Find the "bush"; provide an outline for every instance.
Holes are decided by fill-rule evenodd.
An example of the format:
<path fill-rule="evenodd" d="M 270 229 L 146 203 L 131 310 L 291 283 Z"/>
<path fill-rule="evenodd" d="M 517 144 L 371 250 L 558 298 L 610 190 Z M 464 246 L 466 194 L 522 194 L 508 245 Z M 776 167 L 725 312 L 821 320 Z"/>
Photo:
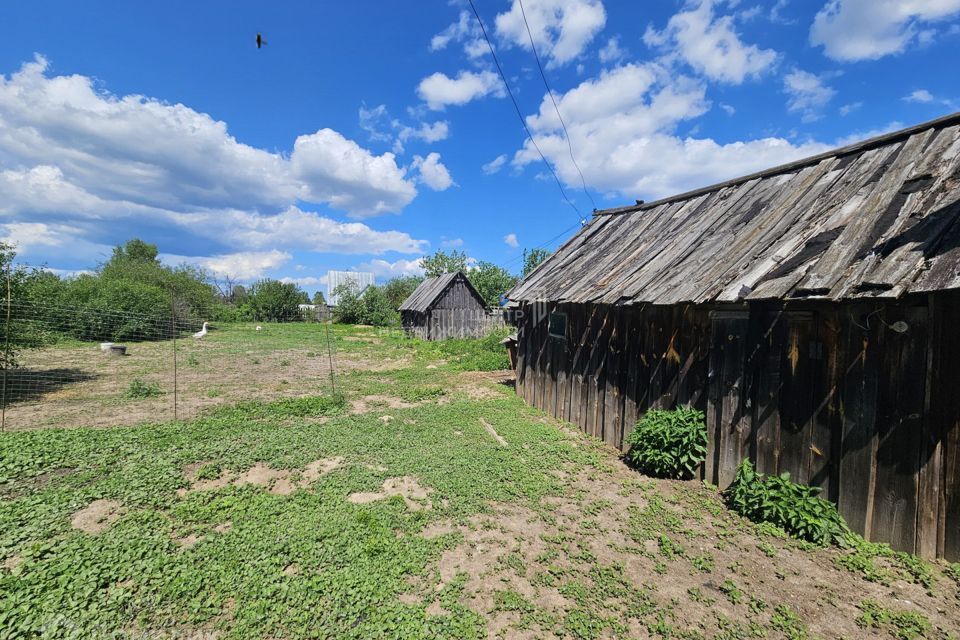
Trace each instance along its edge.
<path fill-rule="evenodd" d="M 672 478 L 691 478 L 696 469 L 705 459 L 708 439 L 703 413 L 695 409 L 682 407 L 671 411 L 663 410 L 650 410 L 644 415 L 628 438 L 629 449 L 626 459 L 643 473 L 657 477 Z"/>
<path fill-rule="evenodd" d="M 358 294 L 356 285 L 351 282 L 340 286 L 335 291 L 338 298 L 338 303 L 334 311 L 334 319 L 337 323 L 348 324 L 363 324 L 375 326 L 395 326 L 399 324 L 399 315 L 381 286 L 370 286 L 365 289 L 362 294 Z"/>
<path fill-rule="evenodd" d="M 130 383 L 125 397 L 136 399 L 156 397 L 163 393 L 159 385 L 155 383 L 148 383 L 139 378 L 134 378 Z"/>
<path fill-rule="evenodd" d="M 733 510 L 754 522 L 774 524 L 793 536 L 820 545 L 837 544 L 845 547 L 852 534 L 834 504 L 817 496 L 819 488 L 796 484 L 791 481 L 787 473 L 776 476 L 767 476 L 757 473 L 750 461 L 746 460 L 739 467 L 734 481 L 724 492 L 726 503 Z"/>
<path fill-rule="evenodd" d="M 440 356 L 449 360 L 453 368 L 464 371 L 496 371 L 510 368 L 508 355 L 505 347 L 501 342 L 508 333 L 508 329 L 501 329 L 493 332 L 481 338 L 469 338 L 442 340 L 430 344 L 439 351 Z"/>

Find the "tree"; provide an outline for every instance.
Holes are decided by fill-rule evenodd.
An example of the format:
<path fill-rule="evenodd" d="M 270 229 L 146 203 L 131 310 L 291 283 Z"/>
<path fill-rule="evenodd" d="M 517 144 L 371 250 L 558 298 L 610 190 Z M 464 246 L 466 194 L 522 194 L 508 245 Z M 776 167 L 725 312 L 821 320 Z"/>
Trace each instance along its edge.
<path fill-rule="evenodd" d="M 489 262 L 481 261 L 476 267 L 467 273 L 467 277 L 484 300 L 487 306 L 495 308 L 499 306 L 499 296 L 505 293 L 516 284 L 517 278 L 501 267 Z"/>
<path fill-rule="evenodd" d="M 466 271 L 468 267 L 467 256 L 465 253 L 454 250 L 449 254 L 439 249 L 436 253 L 431 256 L 424 257 L 423 262 L 426 277 L 431 278 L 447 273 L 453 273 L 459 271 Z"/>
<path fill-rule="evenodd" d="M 294 320 L 299 318 L 298 305 L 302 303 L 303 293 L 295 283 L 285 283 L 271 279 L 265 279 L 256 282 L 250 288 L 248 302 L 254 315 L 255 319 L 280 322 Z"/>
<path fill-rule="evenodd" d="M 324 295 L 322 291 L 319 290 L 314 293 L 314 295 L 312 299 L 312 303 L 316 305 L 325 305 L 326 303 Z"/>
<path fill-rule="evenodd" d="M 159 253 L 157 245 L 148 243 L 137 238 L 133 238 L 122 245 L 114 247 L 112 255 L 107 265 L 125 263 L 159 264 L 158 257 Z"/>
<path fill-rule="evenodd" d="M 423 277 L 413 276 L 403 276 L 391 279 L 384 285 L 383 289 L 391 308 L 395 310 L 404 302 L 423 281 Z"/>
<path fill-rule="evenodd" d="M 334 313 L 335 322 L 347 324 L 366 324 L 376 326 L 387 326 L 399 324 L 399 317 L 395 309 L 391 306 L 383 287 L 370 286 L 365 289 L 362 295 L 358 295 L 358 286 L 352 282 L 348 282 L 337 287 L 334 292 L 338 300 Z"/>
<path fill-rule="evenodd" d="M 7 340 L 4 345 L 0 345 L 0 369 L 6 369 L 18 366 L 20 353 L 23 349 L 38 348 L 50 342 L 51 337 L 45 323 L 33 313 L 31 307 L 11 304 L 10 322 L 7 328 Z M 0 241 L 0 275 L 3 279 L 1 296 L 5 303 L 9 284 L 10 302 L 33 299 L 39 286 L 49 284 L 52 274 L 38 270 L 28 271 L 26 267 L 13 265 L 16 254 L 14 245 Z M 47 299 L 46 304 L 56 301 Z M 8 306 L 4 303 L 3 310 Z"/>
<path fill-rule="evenodd" d="M 551 252 L 545 249 L 535 248 L 528 251 L 525 249 L 523 253 L 523 267 L 522 276 L 525 277 L 531 273 L 534 269 L 551 255 Z"/>

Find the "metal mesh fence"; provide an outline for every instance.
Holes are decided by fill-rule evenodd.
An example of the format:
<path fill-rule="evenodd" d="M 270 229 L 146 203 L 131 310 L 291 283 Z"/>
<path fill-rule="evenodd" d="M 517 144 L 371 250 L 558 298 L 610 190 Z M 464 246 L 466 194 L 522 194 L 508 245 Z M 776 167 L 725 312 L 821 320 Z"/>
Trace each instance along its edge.
<path fill-rule="evenodd" d="M 5 299 L 1 310 L 3 350 L 0 363 L 0 427 L 6 430 L 84 426 L 115 426 L 194 417 L 206 409 L 225 403 L 314 395 L 335 390 L 335 356 L 325 315 L 313 308 L 300 310 L 296 321 L 281 324 L 248 322 L 208 322 L 208 315 L 171 298 L 169 306 L 147 315 L 106 308 L 55 306 L 36 301 Z"/>

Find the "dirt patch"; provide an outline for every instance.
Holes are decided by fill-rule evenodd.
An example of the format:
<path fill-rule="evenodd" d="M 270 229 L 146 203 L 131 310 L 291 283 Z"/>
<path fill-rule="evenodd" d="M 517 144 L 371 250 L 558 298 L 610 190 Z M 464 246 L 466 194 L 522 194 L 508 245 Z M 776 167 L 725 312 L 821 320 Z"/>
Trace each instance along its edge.
<path fill-rule="evenodd" d="M 218 525 L 214 527 L 214 531 L 219 534 L 224 534 L 228 532 L 232 529 L 232 522 L 228 521 Z"/>
<path fill-rule="evenodd" d="M 20 556 L 15 554 L 8 557 L 4 560 L 3 566 L 7 571 L 12 572 L 18 568 L 23 562 L 23 558 Z"/>
<path fill-rule="evenodd" d="M 411 476 L 391 478 L 384 481 L 381 491 L 377 492 L 357 493 L 350 494 L 347 499 L 354 504 L 365 504 L 386 499 L 393 496 L 400 496 L 408 508 L 414 511 L 432 509 L 432 504 L 428 497 L 431 490 L 420 485 L 417 479 Z"/>
<path fill-rule="evenodd" d="M 196 479 L 196 473 L 205 463 L 194 463 L 186 465 L 183 472 L 184 478 L 191 482 L 190 489 L 182 488 L 177 490 L 177 494 L 182 497 L 193 491 L 203 491 L 233 486 L 253 485 L 266 488 L 268 492 L 277 495 L 289 495 L 299 488 L 304 488 L 343 464 L 345 458 L 339 457 L 317 459 L 310 463 L 301 471 L 275 469 L 263 463 L 259 463 L 240 473 L 224 471 L 215 479 Z"/>
<path fill-rule="evenodd" d="M 84 508 L 76 512 L 71 519 L 71 527 L 80 530 L 92 535 L 98 534 L 104 531 L 122 515 L 122 504 L 113 500 L 100 499 L 94 501 Z"/>
<path fill-rule="evenodd" d="M 384 408 L 397 409 L 407 409 L 419 406 L 424 403 L 411 403 L 397 397 L 382 395 L 370 395 L 351 401 L 351 408 L 350 412 L 354 414 L 362 414 Z"/>
<path fill-rule="evenodd" d="M 191 534 L 186 536 L 173 539 L 181 548 L 187 549 L 191 548 L 196 545 L 199 541 L 203 539 L 201 535 Z"/>

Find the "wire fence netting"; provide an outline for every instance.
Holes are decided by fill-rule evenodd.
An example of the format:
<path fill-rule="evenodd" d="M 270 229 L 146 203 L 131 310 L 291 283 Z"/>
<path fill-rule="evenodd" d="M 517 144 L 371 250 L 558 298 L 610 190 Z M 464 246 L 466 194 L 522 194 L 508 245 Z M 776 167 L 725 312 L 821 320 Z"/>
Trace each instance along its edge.
<path fill-rule="evenodd" d="M 0 359 L 0 427 L 7 430 L 64 427 L 130 425 L 144 422 L 193 418 L 208 408 L 227 403 L 315 395 L 335 390 L 336 360 L 325 315 L 307 307 L 291 321 L 282 324 L 262 322 L 209 322 L 205 313 L 171 298 L 168 306 L 150 314 L 130 313 L 108 308 L 56 306 L 28 300 L 4 299 L 0 314 L 3 323 Z"/>

